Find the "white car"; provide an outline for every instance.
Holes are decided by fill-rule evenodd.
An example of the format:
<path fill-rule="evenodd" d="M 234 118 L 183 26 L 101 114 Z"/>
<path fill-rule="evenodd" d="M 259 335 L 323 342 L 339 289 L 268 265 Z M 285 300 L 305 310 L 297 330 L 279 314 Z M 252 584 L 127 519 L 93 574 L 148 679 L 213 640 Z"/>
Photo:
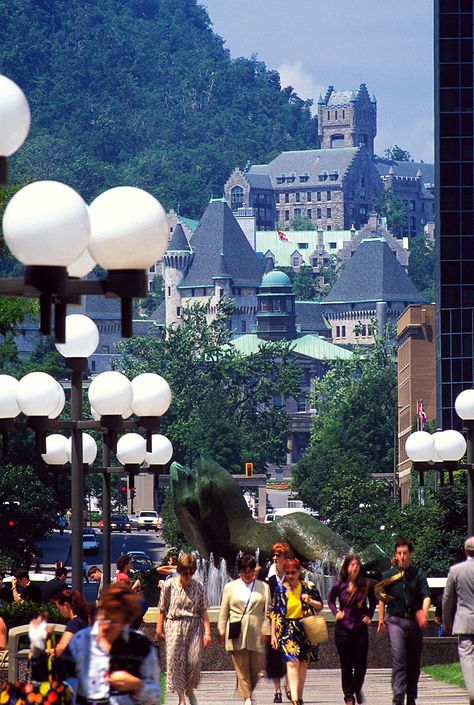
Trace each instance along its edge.
<path fill-rule="evenodd" d="M 137 527 L 138 531 L 143 529 L 147 531 L 150 529 L 158 531 L 160 527 L 160 518 L 158 514 L 155 510 L 142 510 L 139 514 L 137 520 Z"/>
<path fill-rule="evenodd" d="M 83 550 L 84 554 L 91 553 L 89 554 L 99 555 L 99 544 L 97 536 L 95 531 L 88 530 L 83 532 Z"/>

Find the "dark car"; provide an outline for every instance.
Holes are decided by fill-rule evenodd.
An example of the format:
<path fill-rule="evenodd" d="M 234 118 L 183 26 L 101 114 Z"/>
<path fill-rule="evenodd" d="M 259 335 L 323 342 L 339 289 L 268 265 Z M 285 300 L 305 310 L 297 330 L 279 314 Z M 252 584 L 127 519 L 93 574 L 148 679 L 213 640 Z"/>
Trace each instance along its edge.
<path fill-rule="evenodd" d="M 143 572 L 150 569 L 154 568 L 154 563 L 146 553 L 142 551 L 129 551 L 128 554 L 132 559 L 132 572 Z"/>
<path fill-rule="evenodd" d="M 112 514 L 110 526 L 111 532 L 113 531 L 126 532 L 131 533 L 131 521 L 127 514 Z M 102 519 L 100 523 L 100 528 L 102 532 L 104 523 Z"/>

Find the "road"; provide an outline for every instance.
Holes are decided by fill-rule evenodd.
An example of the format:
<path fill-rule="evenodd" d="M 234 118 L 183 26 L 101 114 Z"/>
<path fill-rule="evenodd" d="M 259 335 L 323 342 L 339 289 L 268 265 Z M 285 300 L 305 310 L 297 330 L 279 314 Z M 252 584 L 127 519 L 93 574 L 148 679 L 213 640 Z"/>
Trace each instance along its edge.
<path fill-rule="evenodd" d="M 123 553 L 133 550 L 144 550 L 154 563 L 160 562 L 165 551 L 165 546 L 160 533 L 142 531 L 142 532 L 133 531 L 129 533 L 113 532 L 111 536 L 111 555 L 113 560 Z M 59 531 L 55 531 L 38 544 L 42 552 L 41 563 L 41 572 L 54 572 L 54 564 L 57 559 L 63 561 L 67 567 L 71 567 L 71 533 L 67 531 L 61 536 Z M 89 566 L 94 565 L 102 566 L 103 557 L 102 552 L 102 544 L 103 538 L 101 532 L 97 531 L 99 546 L 99 555 L 85 555 L 84 557 Z M 84 584 L 84 595 L 87 600 L 94 601 L 97 588 L 97 584 Z M 111 571 L 114 576 L 114 564 Z"/>

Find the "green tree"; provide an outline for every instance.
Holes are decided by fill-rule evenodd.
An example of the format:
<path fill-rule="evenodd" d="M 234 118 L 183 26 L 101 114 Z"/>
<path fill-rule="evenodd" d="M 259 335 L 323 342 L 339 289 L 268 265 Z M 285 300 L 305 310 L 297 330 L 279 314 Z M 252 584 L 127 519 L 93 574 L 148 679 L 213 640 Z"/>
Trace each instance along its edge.
<path fill-rule="evenodd" d="M 317 229 L 311 219 L 306 217 L 296 216 L 290 221 L 288 231 L 313 231 Z"/>
<path fill-rule="evenodd" d="M 314 417 L 310 445 L 305 454 L 293 471 L 293 484 L 300 497 L 312 507 L 320 510 L 323 490 L 333 477 L 343 482 L 346 468 L 355 468 L 369 480 L 372 473 L 392 473 L 394 465 L 394 432 L 396 420 L 397 389 L 395 364 L 392 352 L 387 352 L 385 341 L 378 340 L 372 349 L 357 350 L 352 360 L 335 362 L 323 379 L 315 382 L 313 394 Z"/>
<path fill-rule="evenodd" d="M 390 232 L 397 237 L 401 238 L 407 230 L 408 220 L 408 207 L 404 205 L 402 201 L 390 191 L 384 190 L 382 194 L 376 200 L 374 204 L 374 208 L 379 214 L 387 219 L 387 227 Z"/>
<path fill-rule="evenodd" d="M 0 23 L 3 33 L 0 55 L 0 71 L 15 80 L 27 94 L 34 116 L 30 137 L 11 162 L 13 177 L 58 179 L 72 185 L 88 200 L 117 183 L 142 187 L 160 199 L 166 208 L 181 205 L 181 211 L 199 217 L 212 194 L 219 194 L 232 169 L 250 162 L 264 163 L 283 150 L 303 149 L 316 146 L 317 132 L 310 101 L 301 100 L 290 86 L 282 89 L 278 72 L 270 70 L 255 57 L 232 59 L 223 39 L 214 33 L 206 8 L 196 0 L 102 0 L 99 4 L 85 0 L 0 0 Z"/>
<path fill-rule="evenodd" d="M 153 279 L 151 284 L 151 288 L 146 299 L 139 300 L 139 307 L 148 318 L 164 300 L 165 296 L 164 289 L 164 280 L 160 275 L 156 275 Z"/>
<path fill-rule="evenodd" d="M 434 290 L 436 259 L 434 246 L 427 238 L 424 233 L 410 239 L 410 255 L 408 273 L 413 282 L 419 290 L 430 302 L 434 302 L 435 293 Z"/>
<path fill-rule="evenodd" d="M 169 382 L 173 395 L 172 405 L 163 419 L 163 428 L 173 443 L 175 459 L 191 464 L 201 451 L 205 451 L 230 471 L 241 472 L 245 461 L 251 461 L 262 470 L 267 462 L 279 462 L 284 452 L 288 422 L 285 410 L 273 406 L 273 396 L 298 395 L 300 371 L 291 360 L 290 344 L 286 342 L 267 342 L 254 354 L 244 356 L 231 345 L 227 319 L 233 308 L 233 302 L 221 300 L 216 317 L 208 324 L 209 306 L 197 304 L 182 312 L 182 326 L 168 328 L 164 337 L 149 336 L 121 342 L 117 347 L 125 373 L 132 377 L 142 371 L 153 371 L 163 375 Z"/>
<path fill-rule="evenodd" d="M 302 301 L 310 301 L 315 300 L 318 296 L 318 292 L 316 288 L 317 281 L 315 279 L 312 267 L 308 266 L 301 266 L 298 272 L 295 273 L 292 285 L 293 292 L 297 300 Z"/>
<path fill-rule="evenodd" d="M 384 150 L 384 155 L 387 159 L 391 159 L 397 161 L 401 161 L 412 162 L 413 160 L 410 153 L 406 150 L 403 149 L 397 145 L 392 146 L 394 147 L 390 147 Z"/>

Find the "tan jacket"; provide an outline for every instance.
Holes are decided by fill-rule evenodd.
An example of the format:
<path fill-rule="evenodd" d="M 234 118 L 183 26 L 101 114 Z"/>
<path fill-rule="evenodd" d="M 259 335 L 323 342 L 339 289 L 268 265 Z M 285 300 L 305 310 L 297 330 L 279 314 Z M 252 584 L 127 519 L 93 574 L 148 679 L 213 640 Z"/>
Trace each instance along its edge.
<path fill-rule="evenodd" d="M 225 634 L 225 651 L 236 651 L 244 648 L 254 651 L 264 651 L 264 644 L 261 638 L 262 635 L 270 635 L 271 631 L 270 621 L 267 615 L 271 600 L 269 586 L 262 581 L 256 580 L 247 609 L 243 617 L 240 637 L 235 640 L 228 639 L 228 621 L 237 621 L 241 619 L 246 605 L 241 601 L 242 595 L 241 580 L 237 579 L 225 585 L 220 610 L 218 622 L 218 631 L 221 636 Z"/>

